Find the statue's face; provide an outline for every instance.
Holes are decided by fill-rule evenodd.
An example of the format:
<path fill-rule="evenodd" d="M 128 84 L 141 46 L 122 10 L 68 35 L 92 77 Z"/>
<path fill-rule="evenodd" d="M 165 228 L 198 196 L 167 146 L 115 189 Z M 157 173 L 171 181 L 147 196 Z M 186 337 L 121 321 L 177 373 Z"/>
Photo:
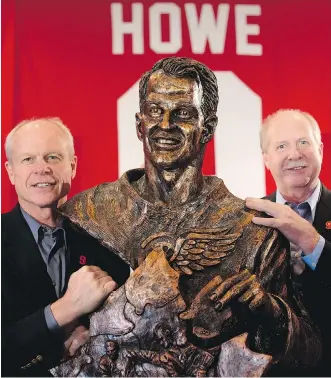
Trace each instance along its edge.
<path fill-rule="evenodd" d="M 137 131 L 139 139 L 143 141 L 145 157 L 154 165 L 166 168 L 175 168 L 183 164 L 187 164 L 202 152 L 204 144 L 201 141 L 204 128 L 204 118 L 201 111 L 202 89 L 194 79 L 178 78 L 167 75 L 161 70 L 152 74 L 149 80 L 147 94 L 143 107 L 142 112 L 137 114 Z"/>

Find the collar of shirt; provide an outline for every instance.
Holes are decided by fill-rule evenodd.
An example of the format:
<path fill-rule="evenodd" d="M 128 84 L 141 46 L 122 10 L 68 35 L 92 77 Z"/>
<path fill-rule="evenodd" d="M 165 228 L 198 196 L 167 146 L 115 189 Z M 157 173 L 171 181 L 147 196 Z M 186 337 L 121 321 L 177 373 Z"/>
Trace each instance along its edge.
<path fill-rule="evenodd" d="M 311 195 L 306 201 L 302 202 L 302 203 L 306 202 L 310 205 L 311 210 L 312 220 L 314 220 L 316 211 L 317 204 L 319 200 L 321 192 L 321 183 L 319 179 L 316 187 Z M 287 202 L 277 188 L 276 197 L 276 203 L 284 204 Z M 300 204 L 297 205 L 299 206 L 301 203 Z"/>
<path fill-rule="evenodd" d="M 40 223 L 30 215 L 21 207 L 20 207 L 22 214 L 28 225 L 30 229 L 37 244 L 38 244 L 39 240 L 39 236 L 38 234 L 40 227 L 45 227 L 44 225 Z M 63 224 L 63 218 L 60 218 L 59 225 L 59 226 L 53 229 L 51 227 L 47 226 L 45 226 L 54 231 L 58 229 L 62 229 L 63 231 L 64 239 L 64 243 L 65 249 L 67 249 L 66 236 L 65 229 L 64 231 Z"/>

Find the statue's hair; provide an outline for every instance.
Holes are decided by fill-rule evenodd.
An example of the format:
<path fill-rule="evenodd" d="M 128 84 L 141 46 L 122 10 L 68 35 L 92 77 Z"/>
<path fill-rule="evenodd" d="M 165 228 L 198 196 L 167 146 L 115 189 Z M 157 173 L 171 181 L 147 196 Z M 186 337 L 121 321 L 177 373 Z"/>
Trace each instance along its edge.
<path fill-rule="evenodd" d="M 304 117 L 308 120 L 310 125 L 311 125 L 314 138 L 317 144 L 320 145 L 321 143 L 321 133 L 320 128 L 317 121 L 312 115 L 307 112 L 297 109 L 280 109 L 266 117 L 262 124 L 260 131 L 260 146 L 262 151 L 265 152 L 267 148 L 267 136 L 268 130 L 270 126 L 277 116 L 284 114 L 295 114 L 300 115 Z"/>
<path fill-rule="evenodd" d="M 74 140 L 72 135 L 69 129 L 63 122 L 60 118 L 56 117 L 34 118 L 24 120 L 18 123 L 9 133 L 6 138 L 5 143 L 5 151 L 7 159 L 10 163 L 12 156 L 12 139 L 15 133 L 20 129 L 26 125 L 37 122 L 46 121 L 54 124 L 58 126 L 66 135 L 68 139 L 69 149 L 69 153 L 72 158 L 74 155 Z"/>
<path fill-rule="evenodd" d="M 218 88 L 216 76 L 206 65 L 193 59 L 181 57 L 171 57 L 159 60 L 152 68 L 151 70 L 144 73 L 140 80 L 139 87 L 139 98 L 140 110 L 142 113 L 142 107 L 147 95 L 148 82 L 151 75 L 156 71 L 161 70 L 166 74 L 172 76 L 184 78 L 193 78 L 202 88 L 202 113 L 205 119 L 209 116 L 216 114 L 219 99 L 218 94 Z"/>

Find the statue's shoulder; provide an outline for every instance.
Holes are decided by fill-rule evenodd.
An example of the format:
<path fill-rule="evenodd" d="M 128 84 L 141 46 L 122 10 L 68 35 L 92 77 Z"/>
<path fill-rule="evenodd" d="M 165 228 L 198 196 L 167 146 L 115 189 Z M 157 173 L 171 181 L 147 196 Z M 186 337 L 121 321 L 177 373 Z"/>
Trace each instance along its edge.
<path fill-rule="evenodd" d="M 228 209 L 236 213 L 241 213 L 246 215 L 250 217 L 269 217 L 266 213 L 259 211 L 250 209 L 246 207 L 245 200 L 236 196 L 236 195 L 229 191 L 229 190 L 221 179 L 213 176 L 213 182 L 215 186 L 216 190 L 213 191 L 213 200 L 223 206 L 225 205 Z"/>
<path fill-rule="evenodd" d="M 245 234 L 259 235 L 261 237 L 277 237 L 279 233 L 277 230 L 267 227 L 254 224 L 251 220 L 255 217 L 269 217 L 266 213 L 250 209 L 246 207 L 245 200 L 236 196 L 236 195 L 230 192 L 222 180 L 213 176 L 212 181 L 214 188 L 210 195 L 210 201 L 213 202 L 215 208 L 220 213 L 220 222 L 227 222 L 237 227 L 240 227 Z"/>
<path fill-rule="evenodd" d="M 85 206 L 92 201 L 94 204 L 112 195 L 112 193 L 116 192 L 116 188 L 118 185 L 117 181 L 113 182 L 107 182 L 99 184 L 96 186 L 83 191 L 75 195 L 59 208 L 60 213 L 65 213 L 78 206 Z"/>
<path fill-rule="evenodd" d="M 123 192 L 121 189 L 121 179 L 113 182 L 105 182 L 76 194 L 58 209 L 60 213 L 75 223 L 80 224 L 80 221 L 89 220 L 97 220 L 103 217 L 105 210 L 109 211 L 110 213 L 112 208 L 111 203 L 120 203 L 123 196 Z"/>
<path fill-rule="evenodd" d="M 137 195 L 132 186 L 132 182 L 136 180 L 144 174 L 144 171 L 139 169 L 126 172 L 117 180 L 113 182 L 105 182 L 89 189 L 83 191 L 74 196 L 58 209 L 60 213 L 75 223 L 81 226 L 92 223 L 101 224 L 106 220 L 118 217 L 119 213 L 126 208 L 128 200 L 131 198 L 136 199 Z"/>
<path fill-rule="evenodd" d="M 248 209 L 245 205 L 245 201 L 234 194 L 227 188 L 223 180 L 215 176 L 208 176 L 207 179 L 208 185 L 212 188 L 208 196 L 208 200 L 213 203 L 218 207 L 230 215 L 232 214 L 234 217 L 238 217 L 238 215 L 254 216 L 258 216 L 259 212 Z"/>

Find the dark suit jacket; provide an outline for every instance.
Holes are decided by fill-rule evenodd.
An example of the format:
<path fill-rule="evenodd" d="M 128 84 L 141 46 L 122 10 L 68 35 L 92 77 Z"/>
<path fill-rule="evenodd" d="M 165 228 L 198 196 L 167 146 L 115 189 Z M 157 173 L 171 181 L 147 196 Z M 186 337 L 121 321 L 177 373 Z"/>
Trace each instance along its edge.
<path fill-rule="evenodd" d="M 317 206 L 313 225 L 318 232 L 325 238 L 325 246 L 315 270 L 313 272 L 308 266 L 299 277 L 299 281 L 302 286 L 303 301 L 305 306 L 315 323 L 321 330 L 323 342 L 323 365 L 322 369 L 312 375 L 331 376 L 331 319 L 329 309 L 331 298 L 331 208 L 331 191 L 322 185 L 321 195 Z M 265 198 L 275 202 L 276 200 L 276 193 L 273 193 Z"/>
<path fill-rule="evenodd" d="M 63 353 L 63 336 L 51 334 L 46 325 L 44 314 L 44 307 L 57 300 L 56 293 L 39 250 L 28 225 L 22 215 L 19 204 L 10 212 L 2 215 L 2 318 L 2 365 L 2 376 L 49 376 L 47 369 L 58 363 Z M 70 259 L 67 269 L 67 283 L 70 274 L 82 267 L 82 265 L 96 265 L 108 272 L 119 285 L 123 284 L 129 275 L 129 267 L 115 254 L 99 244 L 95 239 L 73 226 L 67 219 L 64 223 Z"/>

